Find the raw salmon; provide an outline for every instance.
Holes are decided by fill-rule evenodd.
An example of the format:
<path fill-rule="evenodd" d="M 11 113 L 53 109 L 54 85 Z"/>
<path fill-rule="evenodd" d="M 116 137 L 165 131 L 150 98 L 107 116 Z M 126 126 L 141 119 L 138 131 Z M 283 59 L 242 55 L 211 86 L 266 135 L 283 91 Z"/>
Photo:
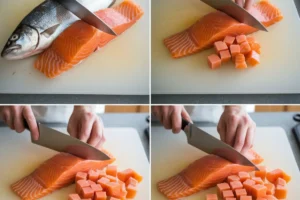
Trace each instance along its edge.
<path fill-rule="evenodd" d="M 40 198 L 54 191 L 70 184 L 74 182 L 75 180 L 76 173 L 80 171 L 85 173 L 91 169 L 102 169 L 116 160 L 112 156 L 107 153 L 111 158 L 111 159 L 105 161 L 85 160 L 82 159 L 67 153 L 59 153 L 42 164 L 33 172 L 29 175 L 23 178 L 15 183 L 11 186 L 12 190 L 24 200 L 32 200 Z"/>
<path fill-rule="evenodd" d="M 171 53 L 172 57 L 179 58 L 193 54 L 205 49 L 212 47 L 216 41 L 223 41 L 225 37 L 230 35 L 235 36 L 245 34 L 249 34 L 257 31 L 258 30 L 245 24 L 239 22 L 224 13 L 218 11 L 209 14 L 203 17 L 197 22 L 188 29 L 183 31 L 168 38 L 163 41 Z M 283 19 L 283 15 L 281 13 L 279 9 L 274 6 L 266 0 L 262 0 L 254 5 L 250 12 L 260 21 L 267 27 Z"/>
<path fill-rule="evenodd" d="M 49 78 L 53 78 L 70 69 L 75 65 L 79 63 L 93 53 L 97 49 L 104 47 L 109 42 L 116 37 L 101 31 L 89 25 L 82 21 L 77 21 L 68 28 L 54 41 L 50 47 L 39 56 L 35 63 L 35 68 L 42 72 Z M 140 6 L 139 6 L 130 0 L 124 0 L 121 4 L 113 8 L 110 8 L 96 12 L 95 14 L 109 25 L 119 35 L 128 29 L 142 17 L 143 11 Z"/>
<path fill-rule="evenodd" d="M 215 155 L 208 155 L 191 164 L 185 169 L 178 174 L 172 177 L 162 181 L 158 182 L 158 190 L 165 195 L 168 199 L 176 199 L 184 197 L 189 196 L 201 190 L 206 189 L 212 187 L 225 180 L 228 176 L 236 174 L 241 171 L 245 172 L 249 172 L 254 170 L 254 168 L 249 166 L 244 166 L 232 163 L 226 160 Z M 258 154 L 254 151 L 252 151 L 248 154 Z M 254 155 L 251 157 L 255 158 L 258 156 Z"/>

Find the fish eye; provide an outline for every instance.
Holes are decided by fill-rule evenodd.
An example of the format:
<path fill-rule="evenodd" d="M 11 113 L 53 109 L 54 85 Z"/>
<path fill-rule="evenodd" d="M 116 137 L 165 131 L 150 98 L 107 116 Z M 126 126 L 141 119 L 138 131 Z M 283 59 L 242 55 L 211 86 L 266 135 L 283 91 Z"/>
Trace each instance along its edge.
<path fill-rule="evenodd" d="M 18 39 L 19 38 L 18 34 L 14 34 L 13 36 L 12 34 L 11 40 L 14 41 Z"/>

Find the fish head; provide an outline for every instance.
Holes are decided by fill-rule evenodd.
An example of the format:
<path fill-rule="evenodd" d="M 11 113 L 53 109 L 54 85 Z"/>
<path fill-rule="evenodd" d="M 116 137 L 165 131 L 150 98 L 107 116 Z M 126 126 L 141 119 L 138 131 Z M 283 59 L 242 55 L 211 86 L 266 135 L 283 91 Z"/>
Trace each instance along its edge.
<path fill-rule="evenodd" d="M 1 54 L 2 57 L 8 60 L 12 60 L 21 59 L 29 56 L 35 54 L 33 53 L 37 48 L 39 41 L 39 34 L 37 30 L 29 26 L 25 25 L 19 25 L 8 40 Z"/>

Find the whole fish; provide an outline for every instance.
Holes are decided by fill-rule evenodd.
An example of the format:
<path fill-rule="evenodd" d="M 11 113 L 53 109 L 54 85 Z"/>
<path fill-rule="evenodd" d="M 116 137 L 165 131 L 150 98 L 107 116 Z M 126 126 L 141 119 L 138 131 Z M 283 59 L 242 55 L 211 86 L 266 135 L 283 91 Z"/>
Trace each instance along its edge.
<path fill-rule="evenodd" d="M 54 39 L 58 37 L 61 32 L 62 32 L 73 23 L 80 19 L 74 15 L 74 14 L 67 10 L 60 4 L 53 0 L 46 0 L 38 6 L 31 11 L 21 22 L 8 40 L 5 46 L 2 51 L 1 56 L 6 59 L 11 60 L 23 59 L 42 52 L 52 43 Z M 93 12 L 110 7 L 114 4 L 116 0 L 76 0 Z"/>

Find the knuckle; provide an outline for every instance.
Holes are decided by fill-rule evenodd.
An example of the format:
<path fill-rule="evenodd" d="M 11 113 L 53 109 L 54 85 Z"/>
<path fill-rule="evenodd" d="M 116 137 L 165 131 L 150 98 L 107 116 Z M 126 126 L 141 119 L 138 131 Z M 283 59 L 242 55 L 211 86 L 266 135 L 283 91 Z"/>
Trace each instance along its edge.
<path fill-rule="evenodd" d="M 239 122 L 238 121 L 238 117 L 236 115 L 232 115 L 229 117 L 229 121 L 234 124 L 235 123 Z"/>

